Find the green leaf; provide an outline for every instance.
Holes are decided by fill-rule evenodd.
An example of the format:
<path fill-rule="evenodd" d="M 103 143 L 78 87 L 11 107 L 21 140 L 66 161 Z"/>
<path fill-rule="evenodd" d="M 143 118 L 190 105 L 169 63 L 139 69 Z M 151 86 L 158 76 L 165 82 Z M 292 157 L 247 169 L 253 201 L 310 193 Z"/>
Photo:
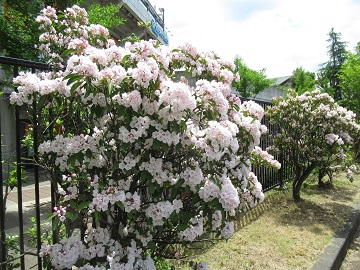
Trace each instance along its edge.
<path fill-rule="evenodd" d="M 66 213 L 66 218 L 71 219 L 69 220 L 73 220 L 73 218 L 74 214 L 72 212 L 68 211 Z"/>
<path fill-rule="evenodd" d="M 77 154 L 72 154 L 74 155 L 69 156 L 67 161 L 67 165 L 71 165 L 74 166 L 77 159 Z"/>
<path fill-rule="evenodd" d="M 74 209 L 78 209 L 78 206 L 76 202 L 72 200 L 70 200 L 69 203 L 71 208 Z"/>
<path fill-rule="evenodd" d="M 66 218 L 67 218 L 73 221 L 77 219 L 79 215 L 77 214 L 79 213 L 74 213 L 67 211 L 66 214 Z"/>
<path fill-rule="evenodd" d="M 49 221 L 53 218 L 57 216 L 57 214 L 51 213 L 53 214 L 49 214 L 46 218 L 46 221 Z"/>
<path fill-rule="evenodd" d="M 38 102 L 37 105 L 40 109 L 43 105 L 44 105 L 47 98 L 47 97 L 48 96 L 44 95 L 40 97 Z"/>
<path fill-rule="evenodd" d="M 156 149 L 160 149 L 161 147 L 161 142 L 159 140 L 155 139 L 153 141 L 153 148 Z"/>
<path fill-rule="evenodd" d="M 127 108 L 125 111 L 126 115 L 126 119 L 128 123 L 130 123 L 132 119 L 133 115 L 133 111 L 131 109 Z"/>
<path fill-rule="evenodd" d="M 152 252 L 155 251 L 156 247 L 155 243 L 153 241 L 149 241 L 147 246 Z"/>
<path fill-rule="evenodd" d="M 93 105 L 91 108 L 92 112 L 98 117 L 100 117 L 98 118 L 102 117 L 105 109 L 102 107 L 98 105 Z"/>
<path fill-rule="evenodd" d="M 60 56 L 63 58 L 66 57 L 66 56 L 71 54 L 74 50 L 72 49 L 66 49 L 68 50 L 64 50 L 61 54 Z"/>
<path fill-rule="evenodd" d="M 77 81 L 81 80 L 84 76 L 85 75 L 77 74 L 70 74 L 66 76 L 65 76 L 63 80 L 64 80 L 68 79 L 67 84 L 68 85 L 69 85 Z"/>
<path fill-rule="evenodd" d="M 178 224 L 180 225 L 176 226 L 176 230 L 179 231 L 184 231 L 187 227 L 188 229 L 188 225 L 186 224 Z"/>
<path fill-rule="evenodd" d="M 151 182 L 149 182 L 148 187 L 148 191 L 151 196 L 155 191 L 156 188 L 155 183 Z"/>
<path fill-rule="evenodd" d="M 170 146 L 166 143 L 165 142 L 162 146 L 163 149 L 165 154 L 169 154 L 168 153 L 170 149 Z"/>
<path fill-rule="evenodd" d="M 55 218 L 54 220 L 53 218 L 52 226 L 52 230 L 55 231 L 58 225 L 60 220 L 58 219 L 60 218 Z"/>
<path fill-rule="evenodd" d="M 74 93 L 77 88 L 81 88 L 79 87 L 84 83 L 81 81 L 79 81 L 75 83 L 71 86 L 70 93 L 73 94 L 74 94 Z"/>
<path fill-rule="evenodd" d="M 151 174 L 147 171 L 143 170 L 145 171 L 142 171 L 140 175 L 140 179 L 143 181 L 148 180 L 152 178 Z"/>
<path fill-rule="evenodd" d="M 129 59 L 130 59 L 131 55 L 125 55 L 123 58 L 121 63 L 124 65 Z"/>
<path fill-rule="evenodd" d="M 119 163 L 115 162 L 117 163 L 113 164 L 112 169 L 114 171 L 118 170 L 119 168 Z"/>
<path fill-rule="evenodd" d="M 87 149 L 85 153 L 85 156 L 90 159 L 91 157 L 92 159 L 92 151 L 89 149 Z"/>
<path fill-rule="evenodd" d="M 201 201 L 200 197 L 199 196 L 195 196 L 194 198 L 193 196 L 192 205 L 194 205 Z"/>
<path fill-rule="evenodd" d="M 78 207 L 78 210 L 81 210 L 86 208 L 92 203 L 90 201 L 87 201 L 80 203 Z"/>
<path fill-rule="evenodd" d="M 108 87 L 108 92 L 109 96 L 111 96 L 113 91 L 113 87 L 114 89 L 113 84 L 112 82 L 109 82 Z"/>
<path fill-rule="evenodd" d="M 87 199 L 87 197 L 83 194 L 78 194 L 77 199 L 80 201 L 86 201 Z"/>
<path fill-rule="evenodd" d="M 120 202 L 116 202 L 116 205 L 123 211 L 125 211 L 125 209 L 124 205 Z"/>
<path fill-rule="evenodd" d="M 210 206 L 216 206 L 218 203 L 219 205 L 219 203 L 218 199 L 214 199 L 207 204 Z"/>

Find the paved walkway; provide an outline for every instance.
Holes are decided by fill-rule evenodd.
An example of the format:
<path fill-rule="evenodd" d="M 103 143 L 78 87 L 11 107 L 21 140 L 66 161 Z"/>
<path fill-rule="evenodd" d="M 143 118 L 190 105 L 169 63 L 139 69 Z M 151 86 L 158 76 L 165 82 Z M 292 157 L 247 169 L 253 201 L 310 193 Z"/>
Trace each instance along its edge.
<path fill-rule="evenodd" d="M 6 205 L 5 226 L 6 230 L 8 230 L 19 226 L 18 223 L 18 197 L 17 188 L 14 188 L 8 196 L 7 198 Z M 34 184 L 30 184 L 22 188 L 22 203 L 24 218 L 24 223 L 28 224 L 29 217 L 35 216 L 35 191 Z M 39 184 L 40 204 L 41 209 L 51 201 L 51 186 L 49 181 L 44 181 Z M 49 205 L 50 209 L 47 209 L 47 213 L 49 213 L 51 206 Z"/>
<path fill-rule="evenodd" d="M 27 233 L 28 228 L 30 228 L 32 224 L 30 218 L 36 216 L 35 209 L 36 204 L 35 201 L 35 191 L 33 174 L 29 174 L 27 181 L 23 186 L 22 191 L 22 200 L 24 231 L 24 238 L 25 252 L 31 252 L 36 254 L 37 252 L 35 245 L 29 242 L 29 236 Z M 20 231 L 19 228 L 18 205 L 18 199 L 17 188 L 14 188 L 7 197 L 6 203 L 5 226 L 6 234 L 19 235 Z M 45 224 L 44 220 L 48 214 L 52 212 L 51 207 L 51 187 L 50 183 L 42 173 L 39 186 L 40 202 L 41 223 Z M 36 269 L 37 261 L 37 256 L 25 255 L 25 269 Z"/>

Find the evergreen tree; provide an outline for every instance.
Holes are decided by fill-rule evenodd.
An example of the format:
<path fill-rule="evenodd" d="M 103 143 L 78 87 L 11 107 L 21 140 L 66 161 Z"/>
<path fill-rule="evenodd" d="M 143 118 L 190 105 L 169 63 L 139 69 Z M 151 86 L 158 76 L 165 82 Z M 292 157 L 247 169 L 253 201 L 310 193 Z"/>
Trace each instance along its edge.
<path fill-rule="evenodd" d="M 333 27 L 328 34 L 329 38 L 327 40 L 328 44 L 328 53 L 329 59 L 326 63 L 322 64 L 320 69 L 318 73 L 318 86 L 333 96 L 336 101 L 343 99 L 343 95 L 340 83 L 342 82 L 338 75 L 340 69 L 342 65 L 345 61 L 347 57 L 347 51 L 346 49 L 347 43 L 341 40 L 341 34 L 334 31 Z"/>

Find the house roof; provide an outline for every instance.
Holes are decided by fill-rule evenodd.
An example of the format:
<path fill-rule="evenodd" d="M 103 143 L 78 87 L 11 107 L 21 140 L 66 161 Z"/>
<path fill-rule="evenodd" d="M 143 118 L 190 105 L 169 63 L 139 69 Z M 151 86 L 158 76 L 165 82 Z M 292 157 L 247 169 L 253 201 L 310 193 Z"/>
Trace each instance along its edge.
<path fill-rule="evenodd" d="M 288 75 L 290 76 L 286 76 L 274 78 L 275 80 L 274 85 L 277 86 L 281 86 L 288 82 L 293 76 L 294 75 Z"/>

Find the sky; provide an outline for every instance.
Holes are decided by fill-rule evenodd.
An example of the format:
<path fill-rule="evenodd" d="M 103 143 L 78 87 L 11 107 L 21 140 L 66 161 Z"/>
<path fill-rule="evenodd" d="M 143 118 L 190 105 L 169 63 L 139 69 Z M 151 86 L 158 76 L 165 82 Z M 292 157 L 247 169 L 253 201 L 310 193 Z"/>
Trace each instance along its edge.
<path fill-rule="evenodd" d="M 306 70 L 315 72 L 321 63 L 325 63 L 328 59 L 327 50 L 328 34 L 333 26 L 335 32 L 341 33 L 341 40 L 347 42 L 347 50 L 353 50 L 360 38 L 360 0 L 149 0 L 157 9 L 164 8 L 164 19 L 168 34 L 170 47 L 175 47 L 186 42 L 192 44 L 200 51 L 213 51 L 224 59 L 232 61 L 237 57 L 241 57 L 249 68 L 257 70 L 266 69 L 266 75 L 271 78 L 290 75 L 298 67 L 302 67 Z"/>

